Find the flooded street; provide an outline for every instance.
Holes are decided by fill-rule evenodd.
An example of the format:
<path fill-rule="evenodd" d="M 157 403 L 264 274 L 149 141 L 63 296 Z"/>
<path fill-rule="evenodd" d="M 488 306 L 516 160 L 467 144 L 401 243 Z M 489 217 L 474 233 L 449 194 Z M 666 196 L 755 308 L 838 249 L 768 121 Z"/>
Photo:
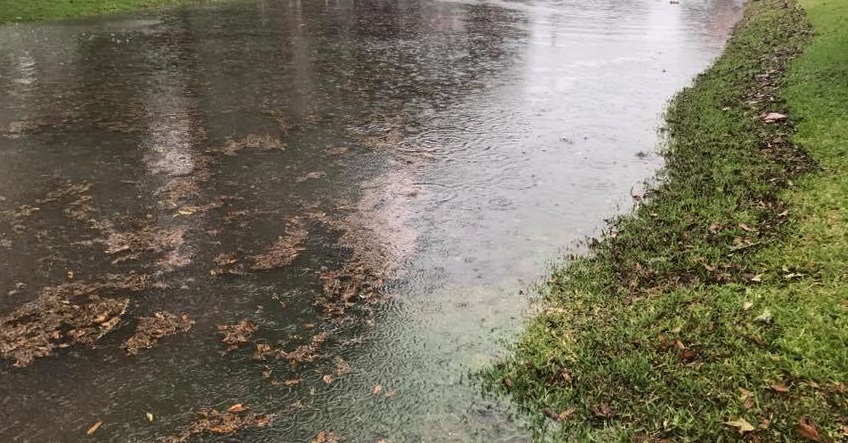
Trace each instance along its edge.
<path fill-rule="evenodd" d="M 207 441 L 308 442 L 529 441 L 529 433 L 508 406 L 484 398 L 469 374 L 491 362 L 518 331 L 529 304 L 525 291 L 571 243 L 602 228 L 604 219 L 630 207 L 632 193 L 663 164 L 655 152 L 664 103 L 717 55 L 741 11 L 742 0 L 661 1 L 657 0 L 563 1 L 235 1 L 73 21 L 0 26 L 0 440 L 20 442 L 108 441 L 113 442 L 190 441 L 204 432 L 201 412 L 243 404 L 241 432 Z"/>

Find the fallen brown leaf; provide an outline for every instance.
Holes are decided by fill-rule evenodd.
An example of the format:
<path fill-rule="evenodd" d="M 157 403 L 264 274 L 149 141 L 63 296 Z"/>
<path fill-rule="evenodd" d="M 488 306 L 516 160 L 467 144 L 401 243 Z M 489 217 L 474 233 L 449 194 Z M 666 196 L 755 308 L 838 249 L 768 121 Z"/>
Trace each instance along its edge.
<path fill-rule="evenodd" d="M 613 417 L 614 413 L 610 405 L 605 402 L 596 405 L 592 407 L 592 412 L 597 418 L 608 419 Z"/>
<path fill-rule="evenodd" d="M 740 399 L 743 403 L 743 407 L 746 409 L 750 409 L 754 406 L 753 393 L 743 388 L 740 388 Z"/>
<path fill-rule="evenodd" d="M 736 428 L 740 434 L 744 434 L 755 430 L 756 429 L 753 425 L 743 418 L 739 418 L 739 419 L 723 423 L 728 426 Z"/>
<path fill-rule="evenodd" d="M 807 417 L 801 417 L 796 427 L 796 435 L 800 438 L 810 441 L 817 442 L 821 442 L 823 441 L 817 426 L 812 420 Z"/>
<path fill-rule="evenodd" d="M 242 403 L 238 403 L 233 405 L 227 409 L 227 412 L 234 413 L 242 412 L 248 409 L 241 404 Z"/>
<path fill-rule="evenodd" d="M 785 393 L 789 392 L 789 388 L 784 385 L 778 383 L 774 383 L 770 385 L 770 388 L 774 391 L 780 393 Z"/>
<path fill-rule="evenodd" d="M 576 408 L 568 408 L 558 414 L 558 420 L 560 421 L 564 421 L 567 419 L 576 412 Z"/>
<path fill-rule="evenodd" d="M 757 230 L 753 228 L 744 223 L 741 223 L 738 225 L 740 229 L 741 229 L 748 232 L 754 232 Z"/>

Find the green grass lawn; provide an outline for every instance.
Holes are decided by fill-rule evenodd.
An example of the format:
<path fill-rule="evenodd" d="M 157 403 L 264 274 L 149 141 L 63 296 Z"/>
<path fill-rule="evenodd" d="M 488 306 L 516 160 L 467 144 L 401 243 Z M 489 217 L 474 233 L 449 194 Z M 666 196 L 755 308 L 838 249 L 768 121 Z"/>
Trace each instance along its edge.
<path fill-rule="evenodd" d="M 79 17 L 93 15 L 119 12 L 151 7 L 161 6 L 173 4 L 199 2 L 204 0 L 0 0 L 0 23 L 25 21 L 48 20 Z"/>
<path fill-rule="evenodd" d="M 486 373 L 487 386 L 494 391 L 507 393 L 534 416 L 537 440 L 617 442 L 848 441 L 848 49 L 848 1 L 800 0 L 803 11 L 791 0 L 762 0 L 751 3 L 721 58 L 673 101 L 668 112 L 669 142 L 664 180 L 633 213 L 616 220 L 603 240 L 593 245 L 590 256 L 575 259 L 555 272 L 541 289 L 543 313 L 529 322 L 512 355 Z M 763 119 L 769 112 L 787 115 L 785 119 Z"/>

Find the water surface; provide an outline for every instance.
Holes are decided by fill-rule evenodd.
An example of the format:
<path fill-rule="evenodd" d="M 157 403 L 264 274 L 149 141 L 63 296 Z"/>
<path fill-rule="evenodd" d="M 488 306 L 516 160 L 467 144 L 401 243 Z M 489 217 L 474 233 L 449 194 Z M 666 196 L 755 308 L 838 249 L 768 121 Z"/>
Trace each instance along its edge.
<path fill-rule="evenodd" d="M 119 326 L 91 346 L 72 346 L 23 368 L 0 362 L 0 435 L 3 441 L 80 441 L 92 422 L 103 421 L 92 441 L 155 441 L 188 426 L 200 409 L 241 403 L 278 416 L 269 428 L 247 430 L 223 441 L 309 442 L 324 430 L 351 442 L 452 441 L 520 442 L 530 435 L 506 406 L 483 398 L 467 374 L 488 364 L 518 331 L 529 302 L 521 293 L 572 241 L 597 232 L 605 219 L 630 206 L 630 194 L 662 164 L 654 153 L 663 105 L 719 53 L 730 28 L 738 17 L 742 0 L 697 0 L 672 4 L 661 0 L 557 1 L 276 1 L 246 0 L 73 21 L 0 27 L 0 314 L 9 313 L 63 282 L 111 282 L 142 275 L 148 283 L 138 290 L 108 288 L 106 296 L 130 299 Z M 119 347 L 133 332 L 138 319 L 159 311 L 187 314 L 196 322 L 189 332 L 164 338 L 156 347 L 128 357 Z M 323 283 L 338 274 L 360 283 L 386 283 L 369 301 L 356 293 L 340 313 L 327 306 Z M 289 352 L 323 333 L 314 361 L 292 366 L 285 358 L 256 361 L 250 357 L 255 344 L 279 346 Z M 256 270 L 256 258 L 303 230 L 296 259 L 269 270 Z M 260 327 L 244 348 L 226 352 L 217 327 L 246 319 Z"/>

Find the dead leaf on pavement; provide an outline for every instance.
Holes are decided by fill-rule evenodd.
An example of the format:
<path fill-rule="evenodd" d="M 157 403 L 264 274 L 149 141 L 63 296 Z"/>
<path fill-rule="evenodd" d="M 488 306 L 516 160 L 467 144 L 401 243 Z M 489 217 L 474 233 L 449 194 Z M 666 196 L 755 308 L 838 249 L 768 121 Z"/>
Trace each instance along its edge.
<path fill-rule="evenodd" d="M 743 434 L 754 431 L 756 429 L 753 425 L 743 418 L 739 418 L 739 419 L 723 423 L 728 426 L 736 428 L 739 433 Z"/>
<path fill-rule="evenodd" d="M 91 435 L 95 434 L 102 424 L 102 421 L 98 421 L 92 425 L 86 432 L 86 435 L 92 436 Z"/>
<path fill-rule="evenodd" d="M 801 417 L 796 427 L 796 433 L 798 437 L 810 441 L 817 442 L 821 442 L 823 441 L 817 426 L 812 420 L 807 417 Z"/>

